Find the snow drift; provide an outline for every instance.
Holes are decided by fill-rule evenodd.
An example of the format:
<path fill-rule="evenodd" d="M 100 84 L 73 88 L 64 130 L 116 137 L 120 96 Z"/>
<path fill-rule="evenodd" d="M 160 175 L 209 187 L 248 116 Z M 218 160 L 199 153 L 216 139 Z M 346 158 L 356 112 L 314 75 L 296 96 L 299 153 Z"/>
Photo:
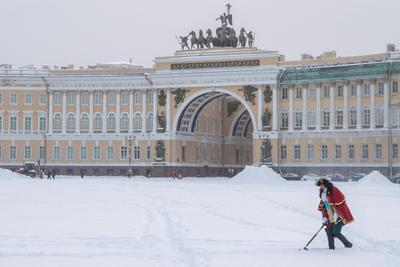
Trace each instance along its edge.
<path fill-rule="evenodd" d="M 7 169 L 0 168 L 0 179 L 15 179 L 26 178 L 29 176 L 27 176 L 13 172 Z"/>
<path fill-rule="evenodd" d="M 259 167 L 255 166 L 247 166 L 239 173 L 233 177 L 232 176 L 231 181 L 241 183 L 254 183 L 273 184 L 277 184 L 286 182 L 287 181 L 283 178 L 271 168 L 268 167 L 264 165 L 263 165 Z"/>
<path fill-rule="evenodd" d="M 383 175 L 378 171 L 375 170 L 361 179 L 360 178 L 359 183 L 364 184 L 380 184 L 384 185 L 387 184 L 391 184 L 391 182 Z"/>

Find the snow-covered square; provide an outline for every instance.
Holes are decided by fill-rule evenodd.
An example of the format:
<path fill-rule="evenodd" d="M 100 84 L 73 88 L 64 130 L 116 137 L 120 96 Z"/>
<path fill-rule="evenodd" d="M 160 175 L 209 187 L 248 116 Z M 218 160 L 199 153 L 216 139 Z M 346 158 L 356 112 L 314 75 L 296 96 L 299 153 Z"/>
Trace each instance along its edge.
<path fill-rule="evenodd" d="M 0 180 L 0 266 L 42 266 L 200 266 L 394 266 L 400 266 L 400 232 L 399 221 L 400 185 L 390 183 L 380 179 L 370 179 L 362 182 L 336 183 L 344 194 L 356 221 L 344 227 L 342 232 L 353 242 L 354 247 L 348 250 L 336 239 L 336 250 L 328 251 L 325 233 L 321 232 L 311 244 L 308 251 L 300 250 L 321 226 L 321 214 L 316 210 L 319 202 L 318 189 L 312 182 L 287 182 L 264 170 L 267 175 L 258 177 L 255 171 L 248 168 L 237 178 L 185 178 L 181 180 L 166 178 L 87 177 L 83 178 L 60 176 L 53 180 L 18 177 L 3 170 Z"/>

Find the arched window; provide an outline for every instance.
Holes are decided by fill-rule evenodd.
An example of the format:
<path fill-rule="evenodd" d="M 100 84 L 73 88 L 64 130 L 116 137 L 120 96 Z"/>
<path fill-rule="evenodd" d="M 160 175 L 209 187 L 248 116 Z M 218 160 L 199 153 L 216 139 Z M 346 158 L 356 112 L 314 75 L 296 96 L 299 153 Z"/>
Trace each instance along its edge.
<path fill-rule="evenodd" d="M 61 130 L 62 126 L 62 121 L 61 114 L 57 113 L 54 116 L 53 124 L 54 130 Z"/>
<path fill-rule="evenodd" d="M 365 108 L 364 106 L 363 115 L 363 125 L 366 126 L 370 126 L 370 109 L 367 105 Z"/>
<path fill-rule="evenodd" d="M 283 110 L 280 115 L 281 119 L 281 128 L 288 128 L 288 112 L 285 110 Z"/>
<path fill-rule="evenodd" d="M 96 114 L 94 120 L 94 130 L 98 131 L 102 130 L 102 119 L 101 114 Z"/>
<path fill-rule="evenodd" d="M 116 119 L 114 114 L 112 113 L 111 112 L 108 116 L 107 121 L 107 130 L 112 131 L 114 131 L 116 127 Z"/>
<path fill-rule="evenodd" d="M 142 128 L 142 117 L 140 113 L 137 113 L 136 115 L 135 113 L 133 125 L 134 126 L 134 130 L 141 130 Z"/>
<path fill-rule="evenodd" d="M 383 126 L 384 122 L 384 110 L 382 106 L 378 106 L 376 112 L 376 125 L 379 126 Z"/>
<path fill-rule="evenodd" d="M 67 131 L 75 131 L 75 115 L 73 114 L 68 114 L 67 119 Z"/>
<path fill-rule="evenodd" d="M 307 116 L 308 127 L 314 128 L 315 126 L 316 128 L 316 113 L 315 109 L 312 109 L 308 110 L 308 118 Z"/>
<path fill-rule="evenodd" d="M 146 124 L 146 129 L 148 130 L 152 130 L 153 124 L 153 113 L 149 113 L 147 117 Z"/>
<path fill-rule="evenodd" d="M 80 122 L 80 126 L 81 130 L 88 130 L 89 128 L 89 118 L 88 114 L 84 113 L 81 116 Z"/>
<path fill-rule="evenodd" d="M 343 112 L 340 108 L 335 111 L 335 117 L 336 127 L 341 128 L 343 125 Z"/>
<path fill-rule="evenodd" d="M 129 118 L 127 113 L 123 113 L 121 116 L 120 121 L 120 130 L 123 131 L 127 131 L 129 127 Z"/>
<path fill-rule="evenodd" d="M 303 114 L 301 110 L 296 110 L 295 115 L 295 127 L 297 128 L 301 128 L 302 126 L 302 114 Z"/>
<path fill-rule="evenodd" d="M 350 111 L 350 126 L 356 126 L 357 124 L 357 111 L 355 107 L 352 107 Z"/>

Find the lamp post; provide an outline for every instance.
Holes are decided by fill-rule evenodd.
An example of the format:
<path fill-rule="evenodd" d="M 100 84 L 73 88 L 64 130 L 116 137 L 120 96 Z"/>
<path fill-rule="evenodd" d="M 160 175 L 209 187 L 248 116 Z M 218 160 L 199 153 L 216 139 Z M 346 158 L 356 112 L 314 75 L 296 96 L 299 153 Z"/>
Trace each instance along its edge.
<path fill-rule="evenodd" d="M 135 140 L 135 136 L 133 135 L 129 135 L 124 138 L 127 140 L 128 144 L 128 156 L 129 164 L 128 177 L 130 178 L 132 174 L 131 160 L 132 158 L 132 142 Z"/>

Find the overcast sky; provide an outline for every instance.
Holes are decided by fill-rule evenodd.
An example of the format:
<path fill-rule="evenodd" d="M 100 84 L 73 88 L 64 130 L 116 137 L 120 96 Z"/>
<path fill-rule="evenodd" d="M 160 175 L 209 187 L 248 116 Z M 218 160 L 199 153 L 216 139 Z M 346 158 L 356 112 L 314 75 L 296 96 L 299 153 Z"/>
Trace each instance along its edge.
<path fill-rule="evenodd" d="M 215 36 L 215 29 L 220 23 L 215 20 L 225 9 L 226 0 L 43 0 L 0 0 L 0 23 L 1 27 L 0 48 L 0 63 L 8 63 L 17 66 L 32 64 L 64 65 L 68 64 L 83 65 L 94 64 L 98 62 L 128 61 L 131 57 L 135 63 L 151 68 L 154 57 L 171 55 L 180 47 L 174 36 L 185 34 L 192 30 L 212 28 Z M 383 52 L 388 42 L 400 45 L 400 0 L 234 0 L 230 0 L 235 28 L 238 33 L 242 26 L 257 33 L 255 43 L 258 48 L 278 51 L 285 55 L 287 59 L 298 59 L 303 52 L 319 55 L 323 51 L 336 50 L 341 56 Z"/>

